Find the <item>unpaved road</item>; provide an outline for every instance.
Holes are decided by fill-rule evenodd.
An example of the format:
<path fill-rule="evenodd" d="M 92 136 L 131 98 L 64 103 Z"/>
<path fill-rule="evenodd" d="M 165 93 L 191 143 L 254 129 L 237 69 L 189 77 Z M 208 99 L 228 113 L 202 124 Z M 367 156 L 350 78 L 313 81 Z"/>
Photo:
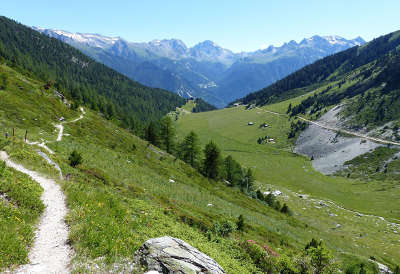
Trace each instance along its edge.
<path fill-rule="evenodd" d="M 329 126 L 304 118 L 300 116 L 295 117 L 299 119 L 322 128 L 336 132 L 340 132 L 357 137 L 369 140 L 375 142 L 386 144 L 397 145 L 395 146 L 400 146 L 400 142 L 395 142 L 382 139 L 368 136 L 358 133 Z M 285 114 L 279 113 L 262 109 L 258 107 L 255 108 L 257 109 L 274 115 L 283 116 L 288 116 Z"/>
<path fill-rule="evenodd" d="M 67 243 L 68 237 L 68 228 L 64 220 L 67 213 L 67 209 L 65 201 L 65 197 L 59 185 L 54 180 L 46 178 L 33 171 L 27 169 L 21 165 L 17 164 L 10 160 L 6 152 L 0 151 L 0 159 L 6 162 L 7 166 L 28 175 L 34 180 L 40 184 L 44 191 L 41 198 L 46 206 L 45 212 L 41 217 L 39 225 L 35 233 L 35 238 L 33 246 L 29 254 L 29 264 L 24 265 L 17 269 L 15 273 L 69 273 L 68 267 L 71 259 L 72 251 L 70 247 Z"/>
<path fill-rule="evenodd" d="M 399 142 L 395 142 L 382 139 L 368 136 L 358 133 L 346 130 L 328 126 L 322 124 L 317 122 L 315 122 L 299 116 L 295 116 L 299 119 L 309 123 L 325 129 L 337 132 L 345 133 L 346 134 L 361 138 L 375 142 L 384 144 L 388 144 L 393 145 L 400 146 L 400 144 Z"/>

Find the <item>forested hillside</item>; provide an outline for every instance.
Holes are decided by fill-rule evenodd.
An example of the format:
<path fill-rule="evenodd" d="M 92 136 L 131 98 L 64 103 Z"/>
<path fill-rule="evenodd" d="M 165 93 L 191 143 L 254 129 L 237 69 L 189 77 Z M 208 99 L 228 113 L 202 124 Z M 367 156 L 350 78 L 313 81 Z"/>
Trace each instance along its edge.
<path fill-rule="evenodd" d="M 139 123 L 157 119 L 184 103 L 184 99 L 175 94 L 160 89 L 150 88 L 137 83 L 88 57 L 72 47 L 56 39 L 49 37 L 4 17 L 0 17 L 0 61 L 16 69 L 26 75 L 46 82 L 47 88 L 54 87 L 64 95 L 95 110 L 100 110 L 108 118 L 115 118 L 122 121 L 123 125 L 127 127 Z M 5 76 L 2 76 L 3 82 L 6 82 Z"/>

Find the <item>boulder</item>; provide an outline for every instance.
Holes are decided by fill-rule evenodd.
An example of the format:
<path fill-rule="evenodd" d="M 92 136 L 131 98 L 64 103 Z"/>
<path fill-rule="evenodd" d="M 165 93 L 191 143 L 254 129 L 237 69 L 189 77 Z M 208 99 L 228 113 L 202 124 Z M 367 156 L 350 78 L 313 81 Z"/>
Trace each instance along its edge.
<path fill-rule="evenodd" d="M 137 264 L 142 266 L 148 271 L 156 271 L 160 273 L 173 273 L 198 274 L 205 273 L 203 274 L 225 273 L 221 266 L 211 258 L 185 242 L 179 239 L 167 236 L 156 238 L 147 240 L 139 250 L 135 253 L 134 258 Z"/>

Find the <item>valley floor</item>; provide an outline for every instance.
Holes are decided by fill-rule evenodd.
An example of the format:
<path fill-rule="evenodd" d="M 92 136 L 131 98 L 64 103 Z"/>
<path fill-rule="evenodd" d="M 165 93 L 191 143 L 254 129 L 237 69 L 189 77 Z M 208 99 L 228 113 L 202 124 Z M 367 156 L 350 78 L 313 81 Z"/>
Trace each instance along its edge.
<path fill-rule="evenodd" d="M 182 136 L 192 130 L 198 133 L 203 144 L 212 139 L 219 145 L 225 155 L 231 155 L 242 164 L 254 169 L 259 188 L 263 191 L 272 190 L 279 190 L 283 193 L 281 197 L 294 211 L 296 218 L 309 224 L 310 229 L 308 233 L 316 235 L 327 242 L 343 259 L 348 254 L 357 254 L 365 258 L 374 257 L 384 263 L 392 264 L 397 262 L 400 257 L 400 209 L 396 201 L 400 193 L 400 187 L 396 181 L 365 181 L 333 176 L 324 176 L 313 168 L 314 162 L 305 157 L 294 154 L 294 146 L 287 138 L 290 126 L 290 122 L 285 113 L 289 104 L 304 99 L 297 99 L 259 108 L 246 110 L 243 106 L 198 114 L 182 115 L 177 122 L 178 133 Z M 320 140 L 319 133 L 323 131 L 327 133 L 321 142 L 329 142 L 330 137 L 335 138 L 340 129 L 328 129 L 326 125 L 318 123 L 310 126 L 315 132 L 306 131 L 302 133 L 304 138 L 311 135 Z M 261 145 L 257 143 L 257 138 L 266 136 L 275 141 Z M 342 159 L 339 163 L 324 166 L 329 173 L 335 170 L 335 165 L 344 164 Z M 347 138 L 358 144 L 362 143 L 360 138 Z M 367 141 L 372 144 L 365 151 L 380 145 Z M 315 144 L 310 144 L 310 148 L 315 149 Z M 348 154 L 349 159 L 359 153 L 352 155 Z M 260 127 L 264 124 L 268 124 L 268 127 Z M 333 151 L 340 151 L 335 147 Z"/>

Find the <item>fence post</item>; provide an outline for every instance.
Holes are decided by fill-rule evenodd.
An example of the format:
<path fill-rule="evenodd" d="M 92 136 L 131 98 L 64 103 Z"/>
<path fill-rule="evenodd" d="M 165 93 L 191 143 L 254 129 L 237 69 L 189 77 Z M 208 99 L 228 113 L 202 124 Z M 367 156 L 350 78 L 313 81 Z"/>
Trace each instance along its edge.
<path fill-rule="evenodd" d="M 12 131 L 12 135 L 14 138 L 15 134 L 15 128 L 13 128 Z"/>
<path fill-rule="evenodd" d="M 27 140 L 27 137 L 28 131 L 26 130 L 24 139 L 26 143 Z"/>

